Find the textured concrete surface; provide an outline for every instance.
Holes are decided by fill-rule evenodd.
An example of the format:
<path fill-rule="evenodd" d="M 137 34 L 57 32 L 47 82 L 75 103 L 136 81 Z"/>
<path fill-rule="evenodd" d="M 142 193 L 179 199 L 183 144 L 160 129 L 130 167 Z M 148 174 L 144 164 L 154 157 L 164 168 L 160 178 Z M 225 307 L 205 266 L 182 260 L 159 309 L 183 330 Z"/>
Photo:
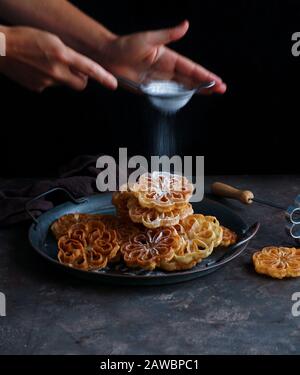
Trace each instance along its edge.
<path fill-rule="evenodd" d="M 224 202 L 251 223 L 259 220 L 262 224 L 261 230 L 243 255 L 222 269 L 204 278 L 172 286 L 158 287 L 122 287 L 98 285 L 75 279 L 60 273 L 35 254 L 28 244 L 26 225 L 0 230 L 0 291 L 7 295 L 7 317 L 0 317 L 0 354 L 300 354 L 300 318 L 293 317 L 291 313 L 292 304 L 291 297 L 294 292 L 300 292 L 300 278 L 280 281 L 258 275 L 254 272 L 251 262 L 251 253 L 267 245 L 294 245 L 293 241 L 289 239 L 284 230 L 285 220 L 282 211 L 257 205 L 246 207 L 236 202 Z M 206 178 L 207 186 L 210 181 L 219 180 L 252 189 L 259 197 L 279 202 L 287 206 L 300 191 L 300 176 L 237 176 L 217 177 Z"/>

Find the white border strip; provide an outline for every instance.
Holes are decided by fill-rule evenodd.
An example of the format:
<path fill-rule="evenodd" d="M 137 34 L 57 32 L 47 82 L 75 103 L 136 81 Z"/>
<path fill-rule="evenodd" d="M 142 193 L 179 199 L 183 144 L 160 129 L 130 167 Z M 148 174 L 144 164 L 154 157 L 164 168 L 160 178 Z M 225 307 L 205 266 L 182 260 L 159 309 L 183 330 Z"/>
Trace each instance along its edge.
<path fill-rule="evenodd" d="M 0 56 L 4 57 L 5 55 L 6 57 L 6 37 L 4 33 L 0 32 Z"/>

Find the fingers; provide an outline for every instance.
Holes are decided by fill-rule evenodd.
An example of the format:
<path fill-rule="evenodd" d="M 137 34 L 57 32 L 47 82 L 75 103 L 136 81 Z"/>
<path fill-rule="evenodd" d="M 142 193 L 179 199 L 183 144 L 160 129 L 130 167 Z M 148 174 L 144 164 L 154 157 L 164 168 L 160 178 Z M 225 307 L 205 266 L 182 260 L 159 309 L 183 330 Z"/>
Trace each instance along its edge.
<path fill-rule="evenodd" d="M 172 66 L 172 71 L 174 75 L 178 75 L 182 77 L 187 81 L 192 81 L 196 85 L 204 82 L 215 81 L 215 86 L 210 89 L 200 91 L 204 94 L 217 93 L 223 94 L 226 91 L 227 87 L 220 77 L 206 69 L 202 66 L 166 48 L 160 47 L 161 53 L 165 55 L 164 62 L 163 64 L 163 59 L 156 58 L 160 65 L 167 65 L 165 66 L 161 66 L 165 72 Z M 163 45 L 179 39 L 183 37 L 187 31 L 189 27 L 188 21 L 184 21 L 183 23 L 173 28 L 149 32 L 147 34 L 147 42 L 154 46 L 161 46 Z"/>
<path fill-rule="evenodd" d="M 178 74 L 188 77 L 195 82 L 208 82 L 214 80 L 216 85 L 210 89 L 201 91 L 203 94 L 218 93 L 222 94 L 226 91 L 227 87 L 220 77 L 206 69 L 202 66 L 182 56 L 176 54 L 173 52 L 176 57 L 175 70 Z"/>
<path fill-rule="evenodd" d="M 206 90 L 203 91 L 204 94 L 208 94 L 215 93 L 223 94 L 225 93 L 227 89 L 227 85 L 223 82 L 222 83 L 216 84 L 217 85 L 213 88 Z"/>
<path fill-rule="evenodd" d="M 77 91 L 81 91 L 85 89 L 87 85 L 88 81 L 88 77 L 85 75 L 72 69 L 67 66 L 63 66 L 60 71 L 60 75 L 61 76 L 57 77 L 57 81 L 62 84 L 66 85 Z"/>
<path fill-rule="evenodd" d="M 118 84 L 116 78 L 98 64 L 90 59 L 78 53 L 71 49 L 68 49 L 69 61 L 70 67 L 83 74 L 97 81 L 108 88 L 113 90 L 116 89 Z"/>
<path fill-rule="evenodd" d="M 217 94 L 223 94 L 225 93 L 227 89 L 227 85 L 224 83 L 220 83 L 222 84 L 217 84 L 213 87 L 208 89 L 201 90 L 200 94 L 206 95 Z"/>
<path fill-rule="evenodd" d="M 20 72 L 14 73 L 16 80 L 25 86 L 36 91 L 42 91 L 47 87 L 59 84 L 65 84 L 76 90 L 83 90 L 86 86 L 89 78 L 95 79 L 100 83 L 110 89 L 117 89 L 117 82 L 116 78 L 95 62 L 68 47 L 55 35 L 39 30 L 28 28 L 20 28 L 14 33 L 16 48 L 19 52 L 11 56 L 12 60 L 22 64 L 20 68 Z M 6 64 L 8 70 L 15 71 L 11 65 Z"/>
<path fill-rule="evenodd" d="M 154 46 L 167 44 L 182 38 L 186 33 L 188 30 L 189 26 L 189 22 L 186 20 L 182 22 L 182 23 L 175 27 L 161 30 L 147 32 L 147 42 L 152 45 Z"/>

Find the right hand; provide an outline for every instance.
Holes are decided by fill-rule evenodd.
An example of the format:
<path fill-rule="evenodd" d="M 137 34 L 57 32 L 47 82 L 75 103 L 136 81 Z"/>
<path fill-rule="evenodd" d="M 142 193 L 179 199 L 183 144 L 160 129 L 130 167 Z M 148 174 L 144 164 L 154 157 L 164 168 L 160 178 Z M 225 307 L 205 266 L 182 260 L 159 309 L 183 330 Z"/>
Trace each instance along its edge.
<path fill-rule="evenodd" d="M 84 90 L 90 77 L 110 89 L 117 89 L 117 79 L 97 63 L 66 46 L 58 37 L 50 33 L 27 27 L 1 27 L 0 31 L 4 32 L 6 36 L 6 57 L 0 57 L 0 72 L 29 89 L 37 92 L 41 92 L 48 87 L 61 84 L 66 85 L 76 90 Z"/>
<path fill-rule="evenodd" d="M 227 87 L 220 77 L 209 71 L 202 66 L 166 47 L 166 45 L 182 38 L 188 30 L 189 25 L 187 20 L 177 26 L 172 28 L 153 31 L 146 31 L 113 38 L 101 48 L 95 58 L 114 74 L 123 76 L 137 82 L 147 78 L 153 79 L 174 80 L 195 88 L 204 82 L 215 81 L 215 86 L 210 89 L 201 91 L 201 94 L 206 94 L 217 93 L 221 94 L 225 93 Z"/>

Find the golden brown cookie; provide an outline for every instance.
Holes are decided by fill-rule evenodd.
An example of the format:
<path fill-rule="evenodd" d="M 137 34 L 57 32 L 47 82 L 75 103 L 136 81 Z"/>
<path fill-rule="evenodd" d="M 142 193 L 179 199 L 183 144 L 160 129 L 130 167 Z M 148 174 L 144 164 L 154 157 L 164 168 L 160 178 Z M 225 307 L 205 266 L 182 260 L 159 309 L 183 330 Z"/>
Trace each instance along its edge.
<path fill-rule="evenodd" d="M 104 268 L 110 261 L 116 257 L 120 247 L 116 231 L 105 227 L 104 223 L 100 221 L 91 221 L 91 220 L 84 223 L 77 223 L 71 226 L 68 231 L 67 234 L 61 237 L 58 242 L 58 258 L 60 262 L 74 268 L 89 270 Z"/>
<path fill-rule="evenodd" d="M 269 246 L 271 247 L 266 247 L 259 251 L 253 254 L 253 261 L 255 268 L 256 272 L 280 279 L 287 277 L 300 277 L 300 249 L 293 248 L 279 247 Z"/>
<path fill-rule="evenodd" d="M 91 216 L 87 214 L 75 213 L 71 213 L 73 214 L 67 214 L 62 216 L 51 225 L 51 230 L 55 237 L 58 239 L 62 236 L 66 234 L 69 229 L 72 225 L 77 223 L 84 222 Z"/>
<path fill-rule="evenodd" d="M 153 270 L 154 268 L 159 267 L 162 262 L 166 262 L 172 259 L 175 253 L 182 245 L 182 241 L 176 230 L 171 227 L 164 227 L 166 228 L 153 229 L 149 229 L 142 233 L 135 235 L 127 242 L 122 245 L 121 250 L 124 260 L 128 267 L 138 267 L 149 270 Z"/>
<path fill-rule="evenodd" d="M 194 249 L 198 248 L 198 249 L 202 255 L 202 259 L 208 257 L 216 247 L 220 245 L 221 241 L 222 241 L 223 231 L 218 221 L 215 217 L 211 216 L 205 216 L 201 214 L 194 214 L 181 221 L 181 223 L 186 232 L 188 239 L 190 248 L 194 250 Z"/>
<path fill-rule="evenodd" d="M 220 244 L 220 246 L 224 247 L 228 247 L 234 245 L 237 241 L 237 234 L 233 231 L 226 227 L 222 226 L 221 226 L 223 231 L 223 235 L 222 240 Z"/>
<path fill-rule="evenodd" d="M 132 221 L 136 223 L 141 223 L 146 227 L 151 229 L 166 226 L 173 226 L 179 223 L 179 221 L 194 213 L 193 212 L 193 209 L 190 203 L 188 203 L 183 206 L 179 208 L 175 208 L 171 211 L 161 212 L 158 211 L 154 208 L 147 208 L 141 207 L 139 203 L 137 198 L 133 197 L 129 199 L 127 204 L 129 212 L 129 216 Z"/>
<path fill-rule="evenodd" d="M 203 260 L 202 254 L 199 250 L 198 246 L 196 246 L 194 241 L 189 241 L 187 234 L 185 230 L 182 225 L 178 224 L 174 226 L 174 227 L 180 236 L 182 241 L 182 245 L 178 248 L 173 257 L 170 261 L 162 261 L 159 267 L 167 271 L 177 271 L 190 269 Z"/>
<path fill-rule="evenodd" d="M 148 208 L 154 208 L 160 212 L 167 212 L 186 205 L 192 195 L 194 187 L 184 176 L 176 175 L 165 172 L 154 172 L 150 174 L 146 173 L 140 177 L 138 182 L 129 186 L 130 190 L 138 200 L 141 207 Z"/>
<path fill-rule="evenodd" d="M 54 222 L 53 222 L 51 226 L 51 231 L 58 240 L 62 235 L 66 234 L 70 227 L 75 224 L 80 223 L 85 223 L 92 220 L 93 221 L 97 221 L 101 220 L 104 215 L 98 214 L 73 213 L 69 214 L 67 214 L 62 216 Z"/>
<path fill-rule="evenodd" d="M 88 270 L 89 266 L 87 260 L 85 251 L 84 246 L 79 240 L 71 239 L 67 236 L 62 236 L 58 242 L 58 258 L 59 262 L 64 264 L 70 267 L 84 270 Z"/>

